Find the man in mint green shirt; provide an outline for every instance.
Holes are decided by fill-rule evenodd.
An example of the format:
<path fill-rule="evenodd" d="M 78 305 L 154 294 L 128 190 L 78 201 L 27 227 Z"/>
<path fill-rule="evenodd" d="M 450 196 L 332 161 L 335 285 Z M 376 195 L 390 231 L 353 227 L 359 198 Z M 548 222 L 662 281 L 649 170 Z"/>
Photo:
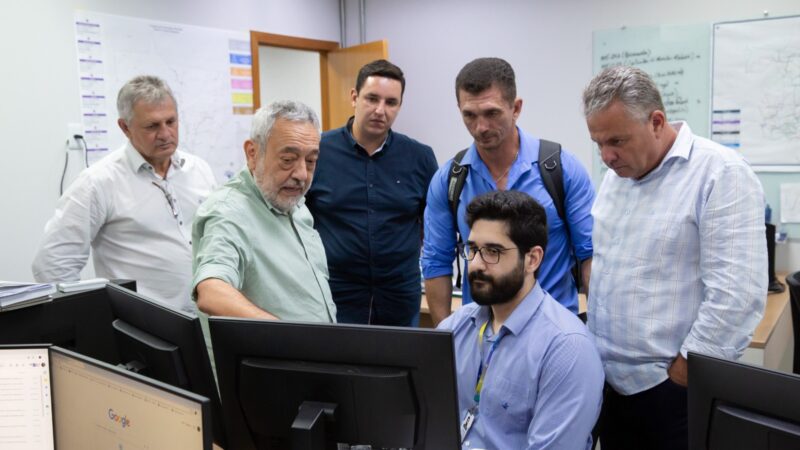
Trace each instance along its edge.
<path fill-rule="evenodd" d="M 323 246 L 303 197 L 311 183 L 319 151 L 319 121 L 315 112 L 300 102 L 286 101 L 273 103 L 255 113 L 250 139 L 243 144 L 248 166 L 209 197 L 198 210 L 193 225 L 193 293 L 199 309 L 207 315 L 319 322 L 335 322 L 336 312 L 328 283 L 327 263 Z"/>

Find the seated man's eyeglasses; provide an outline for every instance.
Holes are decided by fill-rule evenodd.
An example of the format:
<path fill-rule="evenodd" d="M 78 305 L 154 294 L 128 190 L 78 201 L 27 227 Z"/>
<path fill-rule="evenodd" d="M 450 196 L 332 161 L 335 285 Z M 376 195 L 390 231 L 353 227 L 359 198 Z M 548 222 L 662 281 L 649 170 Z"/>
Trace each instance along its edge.
<path fill-rule="evenodd" d="M 479 252 L 483 261 L 487 264 L 497 264 L 502 254 L 509 250 L 517 249 L 514 247 L 510 248 L 496 247 L 479 247 L 467 244 L 460 244 L 459 249 L 461 256 L 468 261 L 472 261 Z"/>

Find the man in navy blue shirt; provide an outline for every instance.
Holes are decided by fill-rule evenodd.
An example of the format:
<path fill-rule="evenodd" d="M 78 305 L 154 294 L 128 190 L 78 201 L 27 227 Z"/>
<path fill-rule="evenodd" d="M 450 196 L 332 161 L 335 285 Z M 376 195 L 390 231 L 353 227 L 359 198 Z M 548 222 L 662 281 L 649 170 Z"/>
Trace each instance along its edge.
<path fill-rule="evenodd" d="M 339 322 L 390 325 L 412 325 L 419 313 L 421 294 L 419 259 L 422 231 L 422 222 L 428 185 L 438 167 L 432 148 L 390 129 L 402 105 L 405 82 L 402 70 L 386 60 L 376 60 L 361 68 L 351 95 L 354 113 L 345 126 L 323 133 L 314 181 L 306 197 L 306 204 L 315 218 L 315 226 L 321 236 L 326 252 L 330 276 L 329 280 Z"/>

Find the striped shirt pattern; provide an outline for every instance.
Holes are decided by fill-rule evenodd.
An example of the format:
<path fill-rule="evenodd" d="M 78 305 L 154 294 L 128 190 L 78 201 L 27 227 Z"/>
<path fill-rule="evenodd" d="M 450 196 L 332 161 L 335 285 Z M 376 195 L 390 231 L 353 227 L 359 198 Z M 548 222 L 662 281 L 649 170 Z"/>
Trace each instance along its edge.
<path fill-rule="evenodd" d="M 763 313 L 767 291 L 767 258 L 764 221 L 764 194 L 760 183 L 753 171 L 739 154 L 710 140 L 694 136 L 686 122 L 671 123 L 678 131 L 676 141 L 659 166 L 640 180 L 621 178 L 610 169 L 606 174 L 592 210 L 594 255 L 589 294 L 589 328 L 595 335 L 609 384 L 622 395 L 629 395 L 646 390 L 666 380 L 668 366 L 679 352 L 684 356 L 690 351 L 737 360 L 748 345 Z"/>

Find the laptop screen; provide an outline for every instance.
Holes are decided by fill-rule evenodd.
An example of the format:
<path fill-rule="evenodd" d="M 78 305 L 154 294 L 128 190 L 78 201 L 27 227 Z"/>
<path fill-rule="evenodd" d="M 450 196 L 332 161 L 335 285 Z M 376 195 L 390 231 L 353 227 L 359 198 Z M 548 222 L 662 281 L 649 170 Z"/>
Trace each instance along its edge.
<path fill-rule="evenodd" d="M 99 363 L 71 352 L 54 347 L 51 351 L 53 401 L 56 443 L 59 450 L 97 448 L 121 450 L 130 449 L 201 449 L 210 447 L 210 432 L 203 418 L 208 413 L 209 403 L 207 399 L 177 390 L 169 391 L 154 381 L 146 383 L 144 377 L 135 376 L 115 367 Z"/>
<path fill-rule="evenodd" d="M 0 346 L 0 448 L 7 450 L 54 450 L 51 391 L 50 384 L 50 368 L 47 346 Z"/>

